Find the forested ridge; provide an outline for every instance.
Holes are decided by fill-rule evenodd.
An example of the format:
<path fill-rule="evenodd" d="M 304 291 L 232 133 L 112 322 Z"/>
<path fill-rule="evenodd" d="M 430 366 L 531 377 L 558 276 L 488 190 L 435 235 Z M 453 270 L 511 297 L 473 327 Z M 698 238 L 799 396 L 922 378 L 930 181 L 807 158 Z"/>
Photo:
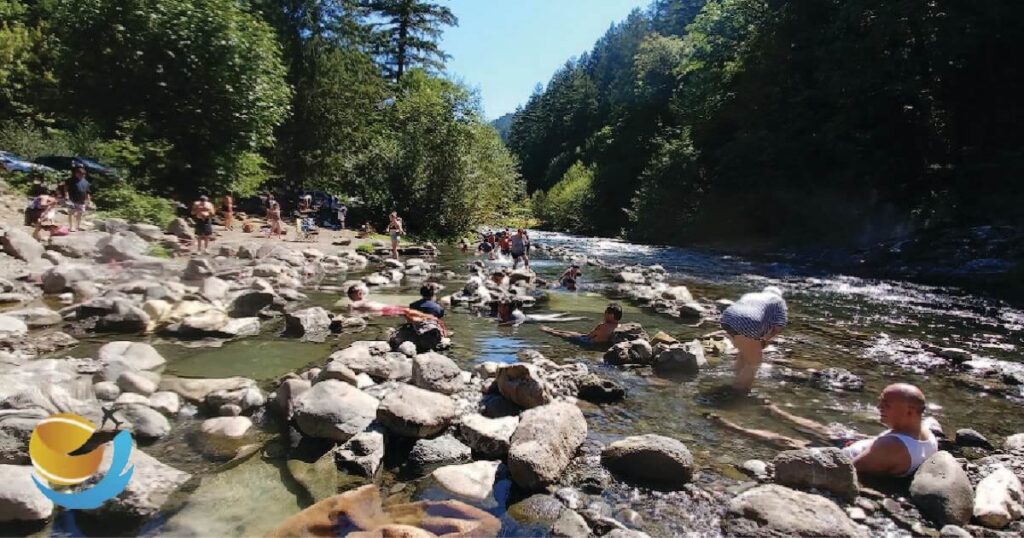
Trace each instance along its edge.
<path fill-rule="evenodd" d="M 525 192 L 512 157 L 483 116 L 477 95 L 442 75 L 447 54 L 438 45 L 443 30 L 459 22 L 442 3 L 413 0 L 0 0 L 0 148 L 32 158 L 48 154 L 89 156 L 123 171 L 120 181 L 97 186 L 97 201 L 113 211 L 143 208 L 128 217 L 157 221 L 168 206 L 159 199 L 173 194 L 185 199 L 200 193 L 248 195 L 266 189 L 285 193 L 315 188 L 359 199 L 361 212 L 383 223 L 389 210 L 401 211 L 411 232 L 431 236 L 452 236 L 483 222 L 496 222 L 523 215 Z"/>
<path fill-rule="evenodd" d="M 1024 3 L 999 0 L 983 2 L 719 0 L 658 0 L 611 27 L 586 55 L 570 60 L 517 111 L 509 133 L 509 146 L 518 157 L 539 218 L 544 227 L 659 242 L 787 243 L 868 242 L 927 229 L 985 224 L 1020 225 L 1024 153 L 1021 126 L 1022 64 L 1017 60 L 1024 45 Z"/>

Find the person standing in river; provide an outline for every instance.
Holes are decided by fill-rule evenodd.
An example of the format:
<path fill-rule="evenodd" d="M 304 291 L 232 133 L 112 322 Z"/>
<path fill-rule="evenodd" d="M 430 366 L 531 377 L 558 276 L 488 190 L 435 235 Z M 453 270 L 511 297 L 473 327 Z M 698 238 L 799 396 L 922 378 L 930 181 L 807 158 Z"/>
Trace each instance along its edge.
<path fill-rule="evenodd" d="M 732 387 L 734 391 L 744 394 L 749 393 L 762 359 L 763 350 L 771 339 L 779 335 L 787 324 L 788 314 L 787 306 L 780 288 L 773 286 L 768 286 L 761 292 L 746 294 L 724 311 L 721 318 L 721 325 L 739 352 L 735 366 L 735 377 Z"/>
<path fill-rule="evenodd" d="M 404 234 L 405 232 L 402 220 L 394 210 L 389 217 L 390 219 L 387 230 L 389 233 L 391 239 L 392 255 L 395 259 L 399 258 L 398 248 L 400 236 Z"/>
<path fill-rule="evenodd" d="M 523 259 L 525 270 L 530 271 L 529 258 L 527 252 L 529 241 L 524 229 L 519 228 L 514 236 L 511 237 L 510 251 L 513 258 L 513 270 L 517 269 L 520 259 Z"/>

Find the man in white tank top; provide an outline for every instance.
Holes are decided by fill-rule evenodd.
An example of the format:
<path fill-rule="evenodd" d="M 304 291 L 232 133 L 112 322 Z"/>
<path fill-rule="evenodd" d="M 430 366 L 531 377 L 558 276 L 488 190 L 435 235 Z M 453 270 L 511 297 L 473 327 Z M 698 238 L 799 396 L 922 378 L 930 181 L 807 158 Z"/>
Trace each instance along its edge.
<path fill-rule="evenodd" d="M 925 397 L 921 390 L 913 385 L 901 383 L 890 385 L 884 389 L 879 400 L 880 422 L 890 428 L 876 437 L 858 441 L 844 448 L 843 452 L 851 458 L 858 473 L 884 475 L 905 476 L 911 474 L 929 457 L 937 452 L 938 446 L 936 438 L 923 424 L 923 413 L 926 407 Z"/>
<path fill-rule="evenodd" d="M 900 383 L 888 386 L 882 392 L 879 399 L 880 422 L 890 428 L 877 436 L 867 437 L 851 432 L 837 432 L 837 428 L 824 425 L 809 419 L 791 414 L 766 400 L 765 409 L 770 415 L 792 423 L 800 430 L 818 438 L 816 442 L 792 438 L 768 430 L 748 429 L 711 413 L 709 418 L 730 429 L 758 439 L 791 449 L 802 448 L 824 444 L 838 445 L 853 462 L 858 474 L 901 476 L 911 475 L 926 459 L 938 451 L 937 439 L 926 426 L 922 416 L 926 406 L 925 396 L 916 386 Z M 850 443 L 850 439 L 858 437 L 862 439 Z"/>

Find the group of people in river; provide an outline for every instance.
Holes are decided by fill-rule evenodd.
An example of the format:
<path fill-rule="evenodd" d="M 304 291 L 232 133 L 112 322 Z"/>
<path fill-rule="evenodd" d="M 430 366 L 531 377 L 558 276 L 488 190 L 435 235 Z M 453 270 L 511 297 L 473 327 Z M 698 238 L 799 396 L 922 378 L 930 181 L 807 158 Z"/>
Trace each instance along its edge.
<path fill-rule="evenodd" d="M 509 228 L 495 232 L 487 231 L 482 237 L 476 248 L 476 254 L 481 255 L 487 255 L 489 260 L 495 260 L 498 254 L 505 258 L 511 257 L 513 262 L 513 270 L 518 268 L 520 261 L 524 264 L 525 269 L 530 270 L 529 252 L 532 245 L 527 231 L 523 228 L 518 228 L 514 234 L 510 232 Z M 469 243 L 464 240 L 462 244 L 462 250 L 467 251 L 470 247 Z"/>

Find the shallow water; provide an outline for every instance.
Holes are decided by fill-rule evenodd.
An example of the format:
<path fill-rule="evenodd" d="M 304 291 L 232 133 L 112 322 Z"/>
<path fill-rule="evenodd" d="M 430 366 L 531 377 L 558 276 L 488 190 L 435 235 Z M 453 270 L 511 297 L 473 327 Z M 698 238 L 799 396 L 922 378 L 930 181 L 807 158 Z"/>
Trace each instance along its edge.
<path fill-rule="evenodd" d="M 627 387 L 627 398 L 620 404 L 597 406 L 581 402 L 593 440 L 607 442 L 626 435 L 656 433 L 685 441 L 705 473 L 701 480 L 726 483 L 738 475 L 734 467 L 749 458 L 771 459 L 778 450 L 720 428 L 703 416 L 710 411 L 750 427 L 771 429 L 799 438 L 800 433 L 763 414 L 759 400 L 768 397 L 791 412 L 826 422 L 838 422 L 869 434 L 881 431 L 874 405 L 879 391 L 890 382 L 905 381 L 920 385 L 928 397 L 931 411 L 951 435 L 957 428 L 972 427 L 999 445 L 1004 437 L 1024 430 L 1020 394 L 989 394 L 964 384 L 945 370 L 935 370 L 933 357 L 920 348 L 926 344 L 965 348 L 975 354 L 978 367 L 1010 371 L 1021 368 L 1020 350 L 1024 343 L 1024 312 L 1012 305 L 952 289 L 822 274 L 801 267 L 760 263 L 684 249 L 634 245 L 613 240 L 535 233 L 535 243 L 562 245 L 610 263 L 662 264 L 669 272 L 669 283 L 687 285 L 699 300 L 733 299 L 772 283 L 785 288 L 791 321 L 776 352 L 768 355 L 758 378 L 754 397 L 737 400 L 724 397 L 721 388 L 731 380 L 732 357 L 709 357 L 713 364 L 694 380 L 671 381 L 603 366 L 600 352 L 584 350 L 539 331 L 537 324 L 506 328 L 465 308 L 451 308 L 445 319 L 455 345 L 449 354 L 464 367 L 484 361 L 513 362 L 521 349 L 535 348 L 553 360 L 584 360 Z M 307 502 L 282 481 L 281 460 L 255 458 L 231 470 L 215 473 L 222 461 L 197 454 L 188 443 L 195 421 L 178 422 L 172 436 L 147 449 L 162 461 L 200 475 L 201 486 L 158 532 L 174 534 L 261 534 Z M 184 376 L 218 377 L 238 375 L 255 378 L 266 385 L 283 374 L 323 362 L 332 350 L 355 340 L 382 338 L 395 319 L 376 319 L 366 330 L 317 344 L 277 337 L 280 327 L 267 323 L 261 336 L 227 343 L 222 347 L 191 349 L 172 342 L 156 343 L 169 362 L 166 373 Z M 557 325 L 565 330 L 590 331 L 610 300 L 605 294 L 612 274 L 586 265 L 579 293 L 553 289 L 532 313 L 564 312 L 587 319 Z M 840 366 L 864 377 L 864 392 L 827 392 L 779 375 L 784 368 L 799 370 Z M 651 335 L 660 330 L 687 341 L 718 329 L 714 321 L 697 328 L 624 302 L 625 321 L 640 322 Z M 672 500 L 650 501 L 643 529 L 654 534 L 671 535 L 670 529 L 712 530 L 714 522 L 689 522 L 686 510 L 672 509 Z M 462 287 L 467 264 L 478 258 L 447 248 L 438 263 L 460 275 L 446 284 L 448 294 Z M 371 298 L 403 305 L 416 299 L 419 281 L 407 281 L 403 286 L 372 291 Z M 533 269 L 552 282 L 568 263 L 535 255 Z M 340 294 L 308 290 L 312 303 L 330 308 Z M 411 490 L 414 499 L 444 496 L 427 485 Z M 504 534 L 535 532 L 505 519 Z M 498 504 L 484 507 L 503 517 L 506 492 L 501 491 Z M 87 357 L 88 345 L 72 355 Z"/>

